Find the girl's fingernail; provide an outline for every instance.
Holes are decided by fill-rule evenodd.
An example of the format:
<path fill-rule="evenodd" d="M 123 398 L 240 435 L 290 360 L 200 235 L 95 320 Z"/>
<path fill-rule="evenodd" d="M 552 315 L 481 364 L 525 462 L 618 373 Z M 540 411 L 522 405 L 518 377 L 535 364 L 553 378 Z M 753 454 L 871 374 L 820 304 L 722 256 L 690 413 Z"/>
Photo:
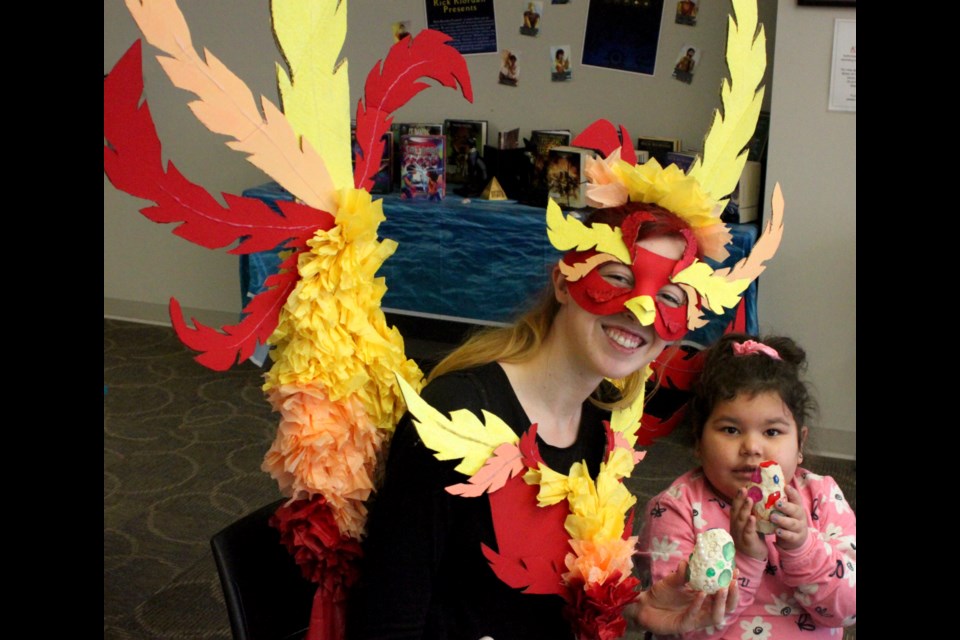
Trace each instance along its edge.
<path fill-rule="evenodd" d="M 776 504 L 777 507 L 779 508 L 783 506 L 783 500 L 779 500 Z"/>
<path fill-rule="evenodd" d="M 781 528 L 777 528 L 779 529 L 776 529 L 776 534 L 777 536 L 781 536 L 783 535 L 783 531 Z"/>

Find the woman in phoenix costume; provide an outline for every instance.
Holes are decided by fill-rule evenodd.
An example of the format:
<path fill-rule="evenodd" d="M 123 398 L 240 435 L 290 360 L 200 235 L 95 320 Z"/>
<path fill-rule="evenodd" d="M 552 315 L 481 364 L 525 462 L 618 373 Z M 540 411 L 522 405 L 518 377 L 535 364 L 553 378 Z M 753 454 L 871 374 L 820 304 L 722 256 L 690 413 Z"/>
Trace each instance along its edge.
<path fill-rule="evenodd" d="M 127 5 L 173 83 L 197 95 L 190 107 L 201 121 L 296 197 L 296 202 L 280 202 L 281 217 L 260 201 L 225 194 L 226 208 L 170 165 L 164 171 L 159 144 L 146 104 L 141 105 L 140 46 L 135 44 L 104 81 L 104 170 L 117 188 L 155 203 L 141 212 L 154 221 L 177 224 L 175 233 L 202 246 L 247 253 L 284 245 L 291 252 L 264 292 L 247 305 L 243 321 L 218 331 L 198 324 L 188 327 L 174 299 L 170 311 L 176 332 L 204 365 L 221 371 L 250 356 L 258 343 L 271 343 L 274 362 L 263 388 L 282 421 L 263 465 L 290 498 L 274 520 L 305 575 L 318 583 L 310 638 L 342 638 L 346 594 L 355 581 L 377 461 L 407 402 L 411 411 L 410 442 L 423 441 L 470 479 L 452 488 L 450 507 L 490 500 L 494 536 L 473 552 L 504 585 L 553 598 L 552 612 L 565 614 L 573 633 L 582 638 L 614 638 L 624 633 L 624 608 L 646 625 L 665 630 L 701 624 L 722 614 L 724 603 L 702 608 L 703 599 L 683 592 L 682 577 L 638 595 L 630 571 L 629 515 L 634 499 L 621 483 L 643 455 L 634 451 L 642 410 L 642 379 L 650 373 L 645 365 L 613 396 L 615 408 L 600 436 L 602 459 L 556 471 L 543 464 L 535 429 L 529 424 L 507 424 L 485 413 L 486 426 L 466 411 L 443 416 L 418 397 L 422 374 L 404 354 L 401 336 L 386 324 L 379 304 L 386 287 L 374 274 L 396 245 L 376 239 L 383 208 L 367 192 L 379 165 L 380 141 L 395 110 L 428 85 L 420 78 L 429 77 L 473 99 L 466 64 L 441 33 L 426 31 L 397 43 L 368 76 L 355 118 L 362 151 L 352 172 L 347 64 L 337 60 L 346 32 L 346 2 L 274 0 L 272 8 L 274 30 L 290 74 L 277 67 L 283 111 L 263 98 L 259 107 L 246 86 L 207 51 L 202 58 L 193 47 L 187 26 L 173 0 L 127 0 Z M 548 224 L 552 243 L 568 253 L 557 270 L 582 318 L 612 304 L 618 316 L 659 335 L 650 344 L 700 323 L 700 308 L 731 307 L 778 246 L 782 207 L 777 193 L 770 225 L 751 256 L 730 269 L 714 272 L 696 256 L 717 254 L 725 240 L 716 232 L 723 203 L 711 195 L 729 193 L 739 176 L 763 94 L 755 90 L 763 73 L 764 43 L 753 2 L 738 0 L 728 47 L 732 84 L 723 85 L 724 117 L 717 115 L 701 161 L 685 176 L 676 167 L 636 166 L 609 123 L 595 123 L 577 141 L 603 149 L 607 158 L 591 168 L 593 204 L 649 203 L 659 205 L 683 221 L 684 249 L 660 284 L 682 292 L 685 301 L 668 312 L 637 282 L 621 301 L 594 281 L 601 269 L 634 269 L 650 257 L 631 241 L 649 213 L 631 213 L 618 225 L 583 225 L 549 205 Z M 372 570 L 360 593 L 373 581 L 381 588 L 402 589 L 402 581 L 379 580 Z M 457 620 L 435 620 L 437 630 L 466 635 Z M 536 560 L 518 540 L 546 540 Z M 387 609 L 370 613 L 392 625 Z M 441 554 L 427 560 L 433 568 L 444 565 Z M 446 566 L 467 582 L 474 576 Z"/>

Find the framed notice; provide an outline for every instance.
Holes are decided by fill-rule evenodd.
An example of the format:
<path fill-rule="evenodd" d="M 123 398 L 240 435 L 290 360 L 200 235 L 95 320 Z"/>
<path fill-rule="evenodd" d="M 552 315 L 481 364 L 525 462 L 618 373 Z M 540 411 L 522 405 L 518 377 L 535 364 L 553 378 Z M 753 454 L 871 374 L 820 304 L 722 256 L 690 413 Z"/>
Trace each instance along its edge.
<path fill-rule="evenodd" d="M 620 0 L 589 0 L 581 64 L 640 74 L 654 75 L 660 35 L 660 28 L 664 2 L 660 0 L 651 0 L 639 3 L 627 2 Z"/>
<path fill-rule="evenodd" d="M 494 10 L 494 0 L 425 0 L 426 15 L 428 28 L 442 32 L 453 38 L 451 45 L 463 55 L 498 52 L 497 34 Z"/>
<path fill-rule="evenodd" d="M 848 19 L 835 19 L 835 27 L 828 108 L 831 111 L 841 111 L 856 112 L 856 20 Z"/>

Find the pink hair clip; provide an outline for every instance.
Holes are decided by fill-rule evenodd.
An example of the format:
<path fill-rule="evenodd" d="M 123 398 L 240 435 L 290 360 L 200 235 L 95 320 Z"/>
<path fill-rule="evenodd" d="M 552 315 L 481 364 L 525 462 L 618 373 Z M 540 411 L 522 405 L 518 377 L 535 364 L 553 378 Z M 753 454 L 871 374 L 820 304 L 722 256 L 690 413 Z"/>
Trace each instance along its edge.
<path fill-rule="evenodd" d="M 782 360 L 779 354 L 775 349 L 760 342 L 752 340 L 747 340 L 740 344 L 734 343 L 732 346 L 734 354 L 740 356 L 762 353 L 776 360 Z"/>

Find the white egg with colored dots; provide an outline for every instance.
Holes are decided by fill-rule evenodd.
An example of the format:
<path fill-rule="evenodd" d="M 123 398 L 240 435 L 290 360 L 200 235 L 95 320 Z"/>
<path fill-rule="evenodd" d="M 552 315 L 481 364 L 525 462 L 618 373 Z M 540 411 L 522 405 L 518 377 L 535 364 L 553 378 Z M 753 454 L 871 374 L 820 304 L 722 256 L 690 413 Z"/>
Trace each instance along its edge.
<path fill-rule="evenodd" d="M 732 538 L 726 530 L 718 528 L 713 528 L 698 534 L 694 548 L 689 558 L 687 573 L 687 582 L 694 589 L 712 594 L 731 583 L 735 566 L 735 546 Z"/>
<path fill-rule="evenodd" d="M 747 487 L 747 495 L 753 502 L 753 512 L 757 519 L 757 530 L 762 533 L 767 534 L 773 533 L 777 527 L 770 521 L 770 516 L 776 512 L 776 503 L 782 498 L 784 489 L 783 473 L 779 464 L 774 461 L 764 461 L 755 469 L 750 483 Z"/>

